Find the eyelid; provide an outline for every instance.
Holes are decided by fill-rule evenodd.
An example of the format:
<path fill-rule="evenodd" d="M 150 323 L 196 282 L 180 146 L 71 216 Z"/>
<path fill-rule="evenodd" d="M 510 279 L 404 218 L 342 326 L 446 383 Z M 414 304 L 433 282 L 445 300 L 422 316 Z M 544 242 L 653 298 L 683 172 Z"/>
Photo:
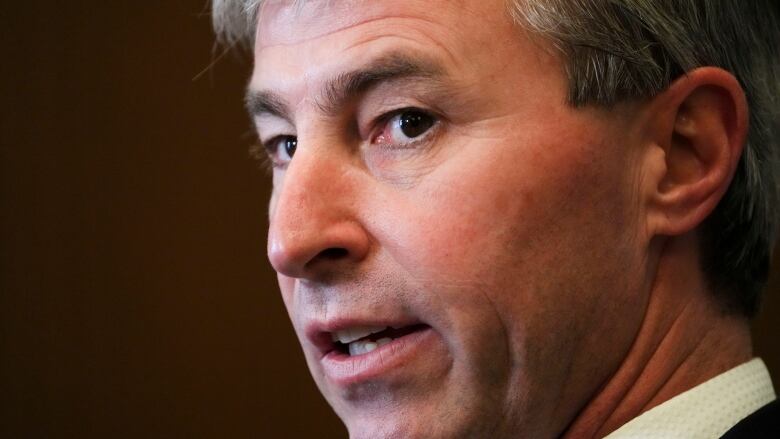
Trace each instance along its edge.
<path fill-rule="evenodd" d="M 286 137 L 290 137 L 290 135 L 282 134 L 277 134 L 272 136 L 271 136 L 265 140 L 260 140 L 259 142 L 263 147 L 269 154 L 273 152 L 278 147 L 278 143 L 282 138 Z"/>
<path fill-rule="evenodd" d="M 254 118 L 254 123 L 259 143 L 264 145 L 270 142 L 275 138 L 281 136 L 297 136 L 295 126 L 285 120 L 283 120 L 273 116 L 260 116 Z"/>

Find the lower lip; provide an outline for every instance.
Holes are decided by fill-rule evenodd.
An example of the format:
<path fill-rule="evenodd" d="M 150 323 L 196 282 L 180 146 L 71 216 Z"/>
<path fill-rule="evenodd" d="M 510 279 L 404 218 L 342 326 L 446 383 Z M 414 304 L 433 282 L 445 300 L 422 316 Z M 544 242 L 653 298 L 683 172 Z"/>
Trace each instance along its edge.
<path fill-rule="evenodd" d="M 407 365 L 417 356 L 432 351 L 428 348 L 435 342 L 435 333 L 432 328 L 428 327 L 395 339 L 391 342 L 379 347 L 368 353 L 353 356 L 334 350 L 325 355 L 321 361 L 326 377 L 335 384 L 341 386 L 348 386 L 387 376 Z"/>

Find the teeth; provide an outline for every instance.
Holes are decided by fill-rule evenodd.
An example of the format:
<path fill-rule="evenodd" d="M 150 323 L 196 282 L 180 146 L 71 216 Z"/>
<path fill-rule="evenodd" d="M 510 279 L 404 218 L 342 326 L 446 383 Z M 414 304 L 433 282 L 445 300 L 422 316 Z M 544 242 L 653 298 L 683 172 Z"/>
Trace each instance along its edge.
<path fill-rule="evenodd" d="M 393 341 L 390 337 L 386 337 L 378 340 L 374 342 L 367 340 L 360 340 L 349 343 L 348 346 L 349 352 L 351 356 L 359 355 L 368 353 L 374 350 L 379 347 L 383 346 Z"/>
<path fill-rule="evenodd" d="M 351 356 L 354 356 L 368 353 L 376 349 L 379 345 L 375 342 L 367 341 L 355 341 L 349 344 L 349 352 Z"/>
<path fill-rule="evenodd" d="M 386 338 L 382 338 L 376 341 L 377 347 L 380 347 L 385 345 L 393 341 L 393 339 L 388 337 L 384 337 Z"/>
<path fill-rule="evenodd" d="M 355 327 L 343 330 L 332 332 L 332 341 L 347 344 L 354 342 L 354 341 L 372 334 L 380 332 L 388 328 L 387 327 L 381 326 L 366 326 L 362 327 Z"/>

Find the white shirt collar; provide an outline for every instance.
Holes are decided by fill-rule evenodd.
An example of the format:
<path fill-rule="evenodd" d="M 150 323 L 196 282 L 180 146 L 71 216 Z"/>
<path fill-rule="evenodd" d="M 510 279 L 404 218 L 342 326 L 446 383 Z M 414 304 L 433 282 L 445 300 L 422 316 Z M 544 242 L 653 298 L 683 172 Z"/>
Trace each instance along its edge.
<path fill-rule="evenodd" d="M 770 377 L 765 365 L 761 359 L 756 358 L 715 377 L 651 409 L 630 421 L 609 435 L 604 439 L 644 439 L 656 438 L 673 439 L 677 438 L 694 439 L 717 439 L 744 418 L 775 399 L 775 394 Z"/>

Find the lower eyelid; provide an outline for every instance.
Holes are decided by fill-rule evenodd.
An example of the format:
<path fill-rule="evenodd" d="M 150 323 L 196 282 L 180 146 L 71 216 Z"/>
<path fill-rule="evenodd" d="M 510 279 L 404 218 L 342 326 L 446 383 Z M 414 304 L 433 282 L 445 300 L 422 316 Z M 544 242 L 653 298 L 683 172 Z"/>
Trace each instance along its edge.
<path fill-rule="evenodd" d="M 383 147 L 391 149 L 404 150 L 410 149 L 414 149 L 423 143 L 430 142 L 434 139 L 430 138 L 440 135 L 439 131 L 442 129 L 441 125 L 441 120 L 437 119 L 431 127 L 424 134 L 410 142 L 401 145 L 397 144 L 388 144 Z"/>

